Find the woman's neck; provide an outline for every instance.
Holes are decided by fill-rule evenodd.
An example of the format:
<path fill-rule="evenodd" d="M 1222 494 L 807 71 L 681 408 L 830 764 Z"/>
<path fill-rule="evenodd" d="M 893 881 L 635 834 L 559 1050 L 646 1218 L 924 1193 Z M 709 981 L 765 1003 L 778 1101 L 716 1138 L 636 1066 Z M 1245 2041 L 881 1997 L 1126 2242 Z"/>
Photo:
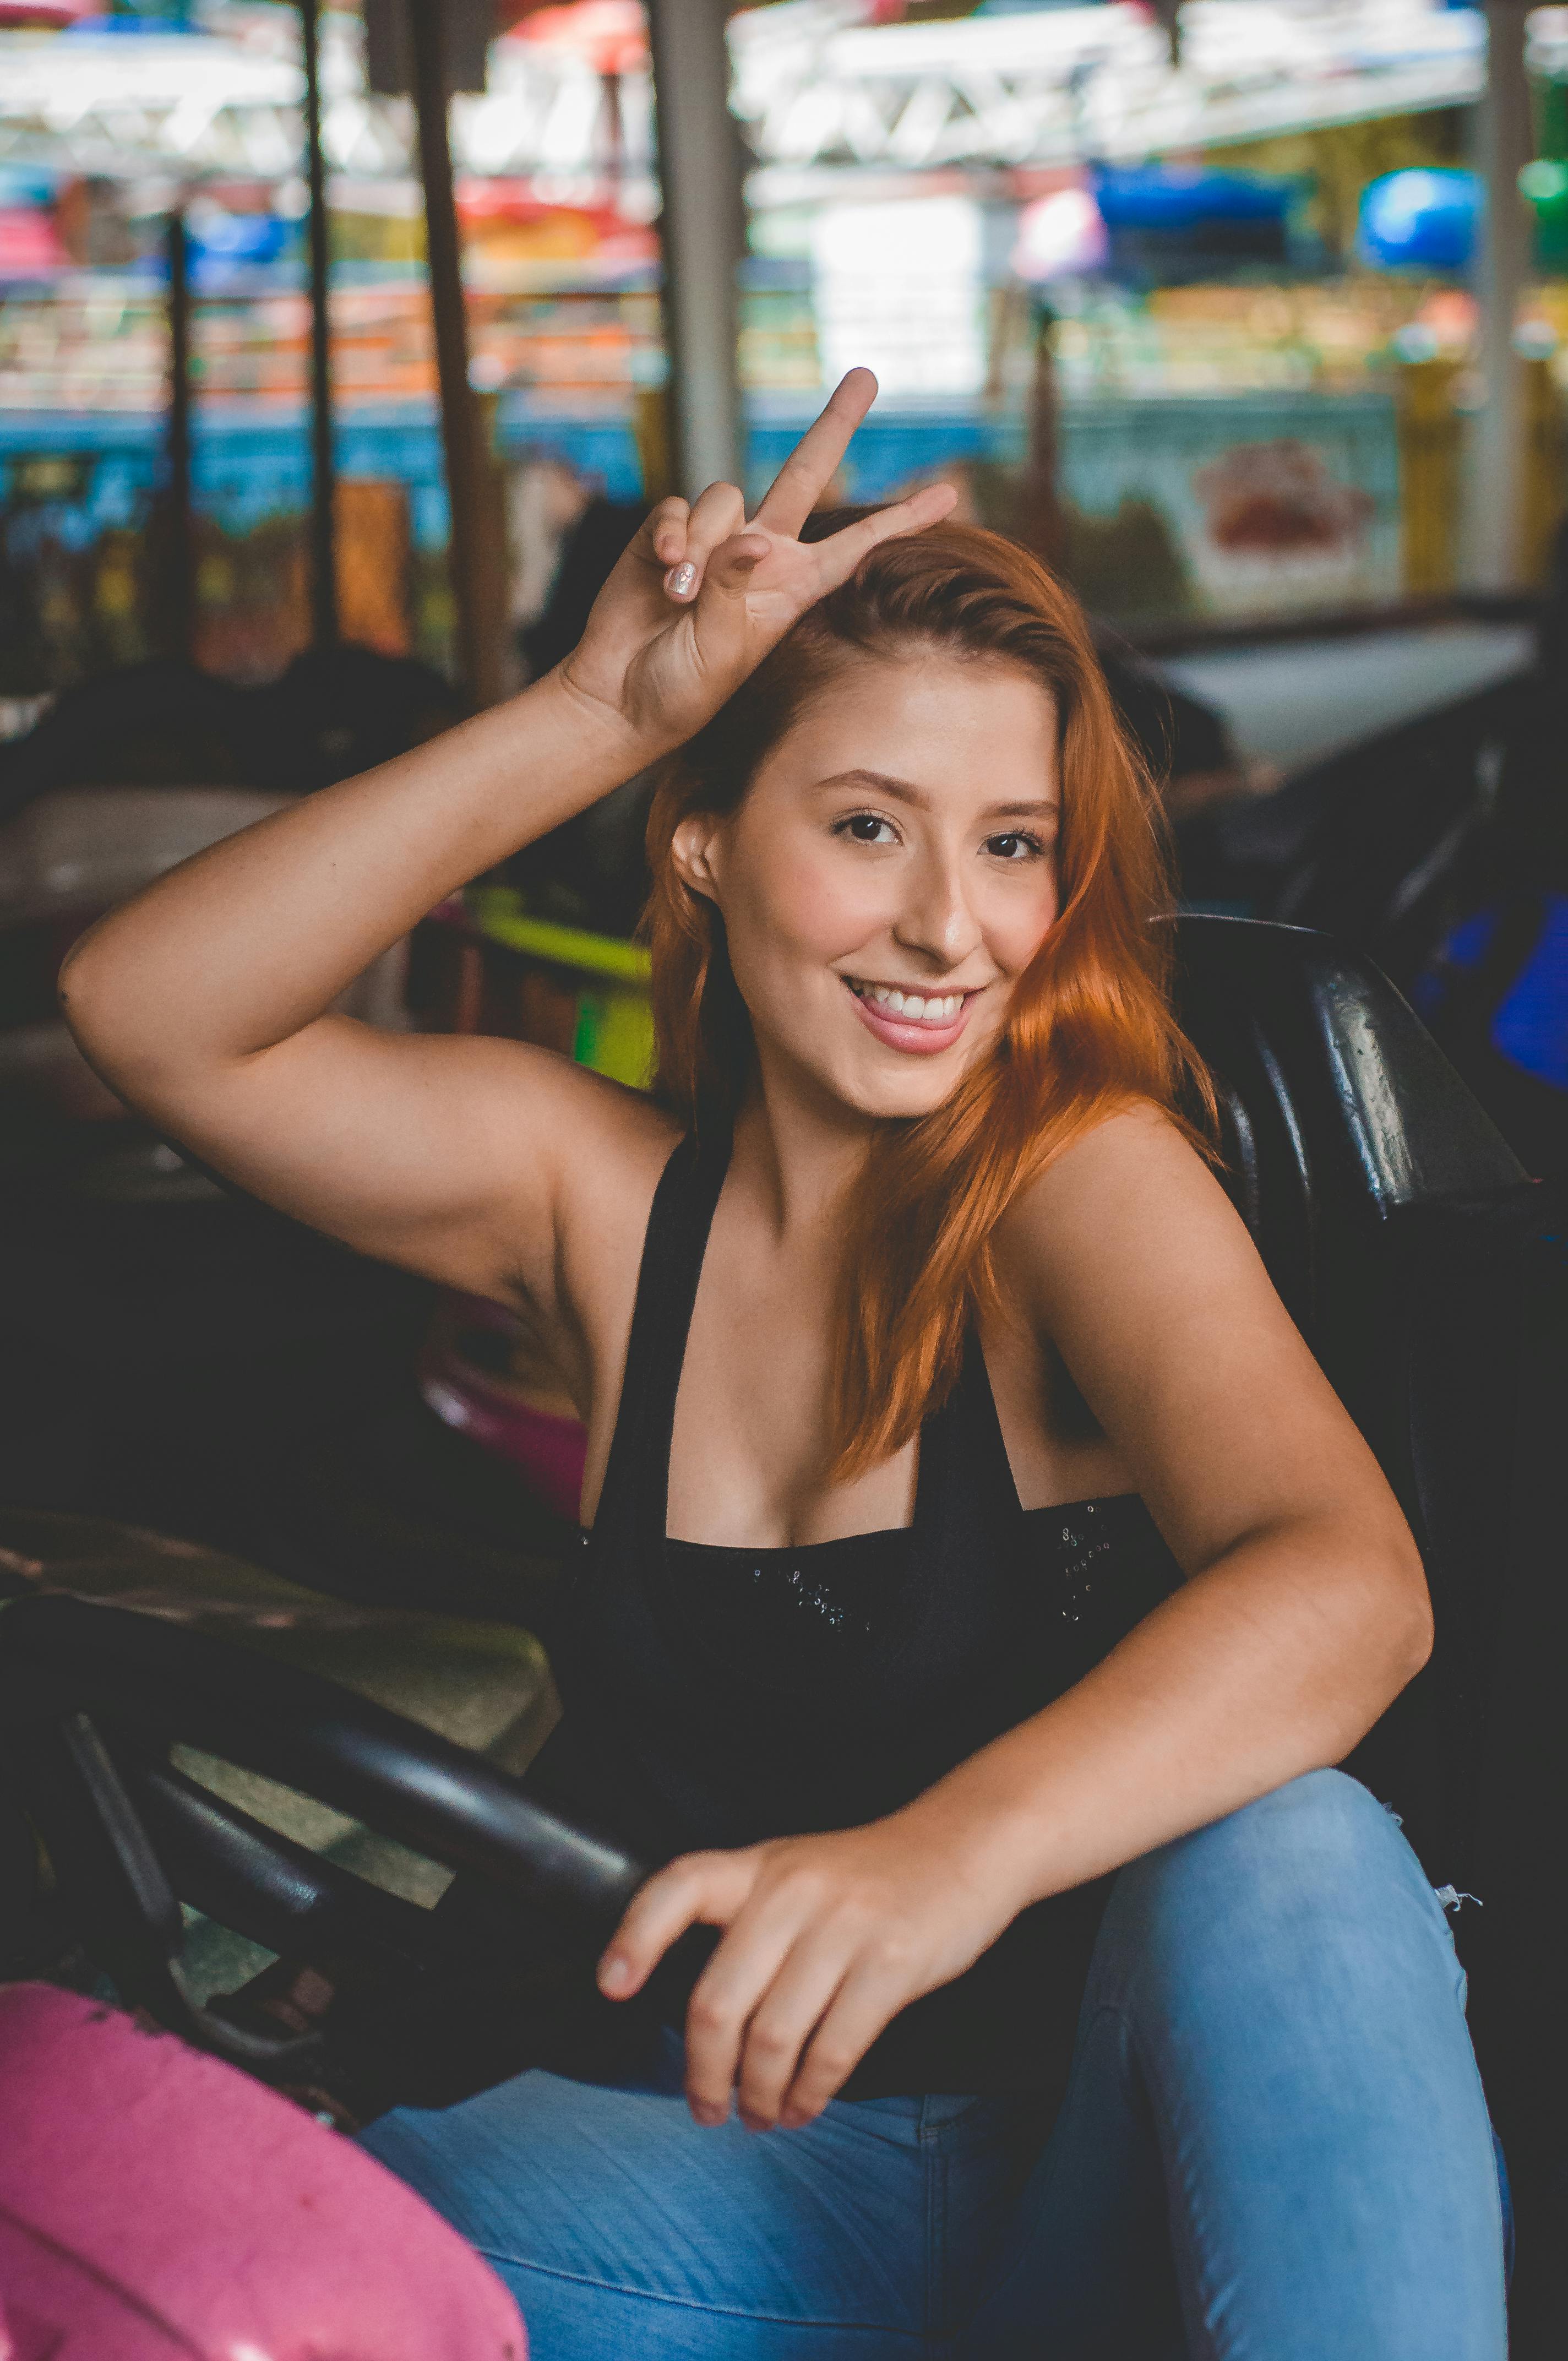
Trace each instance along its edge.
<path fill-rule="evenodd" d="M 873 1120 L 795 1085 L 795 1079 L 761 1050 L 736 1120 L 730 1170 L 736 1182 L 755 1194 L 780 1243 L 803 1236 L 832 1221 L 844 1192 L 864 1163 L 876 1126 Z"/>

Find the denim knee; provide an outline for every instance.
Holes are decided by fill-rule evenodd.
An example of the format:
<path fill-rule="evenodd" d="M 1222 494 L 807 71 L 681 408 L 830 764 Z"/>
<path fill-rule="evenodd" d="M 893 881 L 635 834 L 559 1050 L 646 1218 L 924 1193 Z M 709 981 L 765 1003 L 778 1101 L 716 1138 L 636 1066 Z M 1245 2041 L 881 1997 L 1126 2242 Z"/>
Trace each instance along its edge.
<path fill-rule="evenodd" d="M 1463 1980 L 1442 1907 L 1395 1817 L 1357 1781 L 1338 1770 L 1321 1769 L 1302 1775 L 1222 1818 L 1146 1855 L 1118 1873 L 1096 1964 L 1117 1978 L 1160 1961 L 1200 1971 L 1205 1960 L 1235 1964 L 1262 1947 L 1287 1973 L 1291 1960 L 1348 1946 L 1370 1955 L 1437 1946 L 1444 1975 L 1463 1999 Z"/>

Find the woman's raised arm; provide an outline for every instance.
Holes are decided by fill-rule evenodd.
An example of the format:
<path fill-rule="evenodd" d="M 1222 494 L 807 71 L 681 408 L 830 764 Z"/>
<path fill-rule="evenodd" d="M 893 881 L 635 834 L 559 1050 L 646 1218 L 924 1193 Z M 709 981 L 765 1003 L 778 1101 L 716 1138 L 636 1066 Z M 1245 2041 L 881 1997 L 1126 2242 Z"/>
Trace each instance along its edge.
<path fill-rule="evenodd" d="M 326 1011 L 344 987 L 447 895 L 600 797 L 698 730 L 808 605 L 846 577 L 872 543 L 936 520 L 953 496 L 931 489 L 813 545 L 797 539 L 876 390 L 865 371 L 845 379 L 747 527 L 741 492 L 725 484 L 656 509 L 611 574 L 574 656 L 516 699 L 372 772 L 323 791 L 200 854 L 100 921 L 74 949 L 61 972 L 61 1005 L 83 1052 L 110 1085 L 167 1134 L 256 1193 L 360 1248 L 479 1291 L 536 1291 L 554 1273 L 554 1211 L 575 1159 L 600 1165 L 607 1125 L 628 1120 L 619 1095 L 545 1053 L 498 1040 L 379 1035 Z"/>
<path fill-rule="evenodd" d="M 526 1250 L 529 1212 L 543 1213 L 553 1184 L 547 1152 L 560 1137 L 564 1093 L 589 1097 L 592 1088 L 558 1060 L 510 1042 L 383 1034 L 325 1011 L 347 984 L 448 894 L 631 775 L 644 758 L 630 730 L 554 675 L 509 704 L 366 774 L 325 790 L 210 848 L 99 921 L 65 961 L 60 1004 L 84 1054 L 113 1088 L 163 1132 L 254 1192 L 363 1249 L 488 1292 L 505 1283 L 504 1258 Z"/>

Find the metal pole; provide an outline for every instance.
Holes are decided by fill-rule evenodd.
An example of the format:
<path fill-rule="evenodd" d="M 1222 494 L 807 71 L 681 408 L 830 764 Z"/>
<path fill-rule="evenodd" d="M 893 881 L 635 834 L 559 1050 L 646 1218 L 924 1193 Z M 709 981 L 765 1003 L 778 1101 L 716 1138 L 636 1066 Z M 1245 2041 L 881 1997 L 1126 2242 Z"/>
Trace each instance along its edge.
<path fill-rule="evenodd" d="M 177 205 L 167 223 L 169 360 L 170 375 L 166 431 L 167 497 L 166 572 L 164 596 L 169 642 L 177 656 L 191 657 L 195 615 L 195 571 L 192 499 L 191 298 L 187 226 L 182 205 Z"/>
<path fill-rule="evenodd" d="M 477 704 L 488 705 L 505 693 L 499 631 L 502 619 L 484 594 L 493 572 L 494 522 L 488 506 L 490 489 L 477 411 L 469 379 L 466 321 L 447 119 L 448 91 L 443 11 L 438 0 L 410 0 L 409 19 L 426 225 L 427 253 L 451 526 L 450 575 L 456 614 L 459 671 Z"/>
<path fill-rule="evenodd" d="M 330 237 L 321 135 L 318 0 L 300 0 L 306 100 L 305 107 L 309 208 L 308 227 L 311 320 L 311 432 L 312 454 L 311 566 L 312 644 L 318 649 L 336 644 L 339 632 L 334 535 L 335 472 L 331 367 Z"/>
<path fill-rule="evenodd" d="M 1519 306 L 1530 267 L 1530 223 L 1517 184 L 1519 171 L 1530 159 L 1533 142 L 1525 62 L 1526 0 L 1487 0 L 1488 60 L 1486 91 L 1476 115 L 1476 160 L 1485 186 L 1484 220 L 1475 274 L 1484 404 L 1473 421 L 1470 456 L 1469 577 L 1475 588 L 1501 593 L 1519 588 L 1521 577 L 1527 428 L 1525 371 L 1513 342 Z"/>
<path fill-rule="evenodd" d="M 735 278 L 745 243 L 742 156 L 729 111 L 725 0 L 651 0 L 651 37 L 658 127 L 664 330 L 670 356 L 670 416 L 676 484 L 690 498 L 715 479 L 743 483 L 744 423 L 737 368 L 739 317 Z"/>

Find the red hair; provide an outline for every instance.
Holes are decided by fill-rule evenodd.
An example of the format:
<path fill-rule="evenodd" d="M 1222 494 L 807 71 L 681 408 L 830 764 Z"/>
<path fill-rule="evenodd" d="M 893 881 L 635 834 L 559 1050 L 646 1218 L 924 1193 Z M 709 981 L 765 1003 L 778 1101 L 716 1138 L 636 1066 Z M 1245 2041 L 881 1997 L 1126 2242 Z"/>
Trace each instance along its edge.
<path fill-rule="evenodd" d="M 827 676 L 857 658 L 905 655 L 914 645 L 1021 666 L 1049 693 L 1056 709 L 1062 808 L 1057 861 L 1060 913 L 1017 983 L 997 1047 L 927 1115 L 881 1123 L 846 1202 L 836 1317 L 829 1447 L 839 1479 L 872 1466 L 905 1444 L 957 1378 L 965 1330 L 975 1311 L 998 1305 L 991 1241 L 996 1224 L 1022 1188 L 1106 1114 L 1141 1099 L 1173 1111 L 1184 1082 L 1208 1101 L 1206 1077 L 1171 1014 L 1168 982 L 1170 894 L 1157 799 L 1146 773 L 1123 737 L 1080 604 L 1029 553 L 993 533 L 952 522 L 877 545 L 849 581 L 808 610 L 701 732 L 667 762 L 651 808 L 647 841 L 653 884 L 643 927 L 651 947 L 657 1096 L 692 1127 L 726 1127 L 738 1111 L 752 1061 L 751 1024 L 730 970 L 720 914 L 678 877 L 671 852 L 674 830 L 687 815 L 735 810 L 762 761 Z M 842 519 L 812 519 L 813 539 Z"/>

